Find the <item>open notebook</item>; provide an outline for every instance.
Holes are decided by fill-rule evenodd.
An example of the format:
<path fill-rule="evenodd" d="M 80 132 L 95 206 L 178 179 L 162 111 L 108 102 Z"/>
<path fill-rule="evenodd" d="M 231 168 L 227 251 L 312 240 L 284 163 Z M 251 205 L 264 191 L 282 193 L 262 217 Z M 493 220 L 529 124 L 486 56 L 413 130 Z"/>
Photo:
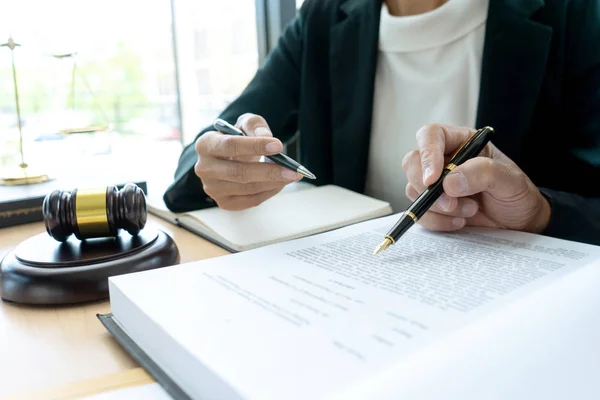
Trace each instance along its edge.
<path fill-rule="evenodd" d="M 470 228 L 458 233 L 434 233 L 416 225 L 384 253 L 372 255 L 374 248 L 397 219 L 397 215 L 348 226 L 337 230 L 222 257 L 109 278 L 111 314 L 100 318 L 117 339 L 174 399 L 228 400 L 381 399 L 528 399 L 600 399 L 600 374 L 600 247 L 518 232 Z"/>
<path fill-rule="evenodd" d="M 311 185 L 301 185 L 292 190 L 282 192 L 256 207 L 240 211 L 227 211 L 216 207 L 178 214 L 171 213 L 163 204 L 151 200 L 147 203 L 149 212 L 179 225 L 233 252 L 243 251 L 275 243 L 323 232 L 359 222 L 387 215 L 393 211 L 388 203 L 333 185 L 315 187 Z"/>

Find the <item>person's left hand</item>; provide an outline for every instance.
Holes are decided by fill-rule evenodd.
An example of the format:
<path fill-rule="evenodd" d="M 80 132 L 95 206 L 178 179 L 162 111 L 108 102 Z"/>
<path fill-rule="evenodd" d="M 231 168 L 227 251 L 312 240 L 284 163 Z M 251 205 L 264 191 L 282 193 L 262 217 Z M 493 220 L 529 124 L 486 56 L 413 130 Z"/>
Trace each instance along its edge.
<path fill-rule="evenodd" d="M 460 229 L 466 225 L 509 229 L 540 233 L 548 226 L 551 212 L 550 204 L 533 183 L 519 167 L 490 142 L 478 157 L 469 160 L 456 168 L 445 177 L 443 185 L 444 192 L 428 212 L 419 219 L 419 223 L 432 230 L 453 231 Z M 411 151 L 404 157 L 402 165 L 409 181 L 405 194 L 413 201 L 430 185 L 440 178 L 443 169 L 451 156 L 468 138 L 474 131 L 467 128 L 441 125 L 426 125 L 417 132 L 418 150 Z"/>

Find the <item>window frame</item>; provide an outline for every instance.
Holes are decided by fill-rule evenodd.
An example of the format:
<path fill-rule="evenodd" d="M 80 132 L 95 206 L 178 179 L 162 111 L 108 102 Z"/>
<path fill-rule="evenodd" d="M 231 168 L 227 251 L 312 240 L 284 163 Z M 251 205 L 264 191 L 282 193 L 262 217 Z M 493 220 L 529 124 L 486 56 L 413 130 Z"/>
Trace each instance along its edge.
<path fill-rule="evenodd" d="M 255 0 L 259 66 L 263 65 L 266 58 L 269 53 L 276 45 L 286 26 L 295 16 L 297 12 L 296 0 Z M 284 153 L 293 158 L 297 159 L 299 155 L 298 136 L 297 131 L 295 137 L 285 144 Z"/>
<path fill-rule="evenodd" d="M 258 67 L 262 66 L 268 54 L 276 45 L 278 40 L 286 26 L 294 17 L 297 11 L 296 0 L 255 0 L 255 13 L 257 34 L 258 62 Z M 173 56 L 175 71 L 175 75 L 177 103 L 176 106 L 179 119 L 179 129 L 181 133 L 181 143 L 184 147 L 185 137 L 183 123 L 183 114 L 181 100 L 181 91 L 180 66 L 178 55 L 177 21 L 175 9 L 177 0 L 170 0 Z M 286 150 L 287 153 L 295 153 L 295 144 L 289 144 Z"/>
<path fill-rule="evenodd" d="M 259 65 L 262 65 L 267 55 L 276 45 L 278 40 L 286 26 L 294 17 L 297 11 L 296 6 L 296 0 L 255 0 L 256 19 L 259 59 Z"/>

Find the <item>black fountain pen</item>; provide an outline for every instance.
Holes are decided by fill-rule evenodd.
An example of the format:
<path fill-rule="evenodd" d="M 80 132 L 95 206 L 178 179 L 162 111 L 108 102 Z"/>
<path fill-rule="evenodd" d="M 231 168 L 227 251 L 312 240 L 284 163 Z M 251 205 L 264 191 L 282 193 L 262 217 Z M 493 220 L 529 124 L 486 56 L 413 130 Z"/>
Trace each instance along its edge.
<path fill-rule="evenodd" d="M 316 179 L 316 176 L 305 167 L 283 153 L 272 155 L 266 157 L 272 161 L 295 172 L 296 172 L 305 177 L 311 179 Z M 213 127 L 222 133 L 237 136 L 248 136 L 243 131 L 221 119 L 217 119 L 213 124 Z"/>
<path fill-rule="evenodd" d="M 443 170 L 440 178 L 423 192 L 402 215 L 398 221 L 392 228 L 385 237 L 384 241 L 376 248 L 373 254 L 376 254 L 387 249 L 390 245 L 395 244 L 404 233 L 418 221 L 433 205 L 443 192 L 443 181 L 448 174 L 458 166 L 470 159 L 478 155 L 484 148 L 494 134 L 494 129 L 490 127 L 484 127 L 473 134 L 455 153 Z"/>

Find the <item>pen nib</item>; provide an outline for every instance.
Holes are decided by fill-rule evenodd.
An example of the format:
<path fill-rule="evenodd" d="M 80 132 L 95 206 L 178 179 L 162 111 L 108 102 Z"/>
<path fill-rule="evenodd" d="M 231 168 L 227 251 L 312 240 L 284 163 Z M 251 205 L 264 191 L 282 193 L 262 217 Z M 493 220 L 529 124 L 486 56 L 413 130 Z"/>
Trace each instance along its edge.
<path fill-rule="evenodd" d="M 316 179 L 316 176 L 309 171 L 308 169 L 303 166 L 299 166 L 297 169 L 297 172 L 307 178 L 312 179 Z"/>
<path fill-rule="evenodd" d="M 386 238 L 382 243 L 377 246 L 373 253 L 373 255 L 377 254 L 387 249 L 392 243 L 392 241 L 388 238 Z"/>

